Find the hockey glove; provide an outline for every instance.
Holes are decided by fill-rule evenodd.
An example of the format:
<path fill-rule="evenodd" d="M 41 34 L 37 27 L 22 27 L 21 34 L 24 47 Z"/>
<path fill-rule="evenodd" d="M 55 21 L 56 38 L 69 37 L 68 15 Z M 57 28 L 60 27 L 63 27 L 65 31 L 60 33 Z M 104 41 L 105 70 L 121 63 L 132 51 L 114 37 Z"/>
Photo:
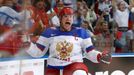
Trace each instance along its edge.
<path fill-rule="evenodd" d="M 102 53 L 102 54 L 99 55 L 99 62 L 106 63 L 106 64 L 110 64 L 111 60 L 112 60 L 112 56 L 111 56 L 110 52 L 109 52 L 106 50 L 105 49 Z"/>

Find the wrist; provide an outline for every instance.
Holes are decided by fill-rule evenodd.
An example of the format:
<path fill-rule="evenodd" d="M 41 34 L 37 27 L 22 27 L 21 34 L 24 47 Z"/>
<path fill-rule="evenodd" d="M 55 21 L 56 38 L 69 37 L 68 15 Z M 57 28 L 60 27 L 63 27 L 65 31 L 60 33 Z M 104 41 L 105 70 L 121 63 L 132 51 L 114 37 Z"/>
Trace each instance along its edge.
<path fill-rule="evenodd" d="M 97 56 L 97 61 L 100 63 L 102 55 L 102 54 L 99 53 Z"/>

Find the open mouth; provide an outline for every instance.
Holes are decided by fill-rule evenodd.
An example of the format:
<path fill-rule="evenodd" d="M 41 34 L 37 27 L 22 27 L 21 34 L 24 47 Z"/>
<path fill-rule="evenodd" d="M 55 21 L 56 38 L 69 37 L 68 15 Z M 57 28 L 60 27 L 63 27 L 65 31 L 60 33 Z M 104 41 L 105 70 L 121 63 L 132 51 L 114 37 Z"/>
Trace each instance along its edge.
<path fill-rule="evenodd" d="M 71 25 L 71 23 L 69 22 L 65 22 L 65 24 Z"/>

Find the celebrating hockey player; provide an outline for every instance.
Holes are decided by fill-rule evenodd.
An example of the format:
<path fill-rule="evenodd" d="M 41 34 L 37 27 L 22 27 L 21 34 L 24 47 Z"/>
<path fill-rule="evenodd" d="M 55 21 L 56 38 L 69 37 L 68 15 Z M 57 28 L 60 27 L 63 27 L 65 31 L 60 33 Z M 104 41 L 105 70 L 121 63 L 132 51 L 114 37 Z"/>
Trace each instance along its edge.
<path fill-rule="evenodd" d="M 31 56 L 36 57 L 42 57 L 49 49 L 49 56 L 47 62 L 47 68 L 45 72 L 45 75 L 60 75 L 60 71 L 62 68 L 62 74 L 65 75 L 88 75 L 88 70 L 87 66 L 83 63 L 83 52 L 87 53 L 86 54 L 86 58 L 87 58 L 93 62 L 96 63 L 105 62 L 109 63 L 111 60 L 111 58 L 108 52 L 106 51 L 102 52 L 96 51 L 91 41 L 91 38 L 89 34 L 82 28 L 76 28 L 72 26 L 73 21 L 74 13 L 73 9 L 70 7 L 64 7 L 60 12 L 59 19 L 60 17 L 60 27 L 52 27 L 47 29 L 40 35 L 39 39 L 35 42 L 31 42 L 31 44 L 28 50 L 27 51 Z"/>

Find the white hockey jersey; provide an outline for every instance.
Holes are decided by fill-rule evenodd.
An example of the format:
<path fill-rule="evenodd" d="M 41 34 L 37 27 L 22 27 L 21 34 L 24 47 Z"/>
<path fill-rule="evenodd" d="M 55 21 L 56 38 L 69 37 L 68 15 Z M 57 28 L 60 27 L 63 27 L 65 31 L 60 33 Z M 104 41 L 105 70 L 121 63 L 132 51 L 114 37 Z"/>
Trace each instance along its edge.
<path fill-rule="evenodd" d="M 0 25 L 6 25 L 10 27 L 13 27 L 13 25 L 18 24 L 19 24 L 19 22 L 21 19 L 21 15 L 18 15 L 20 14 L 11 8 L 6 6 L 2 6 L 1 8 L 0 6 Z"/>
<path fill-rule="evenodd" d="M 91 41 L 91 39 L 89 35 L 87 33 L 85 29 L 79 28 L 72 28 L 72 30 L 68 32 L 64 32 L 59 29 L 61 28 L 50 28 L 46 30 L 41 34 L 41 35 L 36 43 L 31 43 L 31 45 L 28 51 L 27 49 L 27 51 L 31 56 L 36 57 L 40 57 L 44 55 L 47 51 L 48 50 L 49 50 L 49 54 L 50 54 L 48 58 L 47 64 L 53 66 L 65 66 L 74 62 L 83 62 L 83 51 L 87 53 L 87 58 L 91 60 L 92 61 L 97 63 L 98 62 L 97 60 L 97 56 L 100 52 L 94 50 L 94 47 Z"/>

